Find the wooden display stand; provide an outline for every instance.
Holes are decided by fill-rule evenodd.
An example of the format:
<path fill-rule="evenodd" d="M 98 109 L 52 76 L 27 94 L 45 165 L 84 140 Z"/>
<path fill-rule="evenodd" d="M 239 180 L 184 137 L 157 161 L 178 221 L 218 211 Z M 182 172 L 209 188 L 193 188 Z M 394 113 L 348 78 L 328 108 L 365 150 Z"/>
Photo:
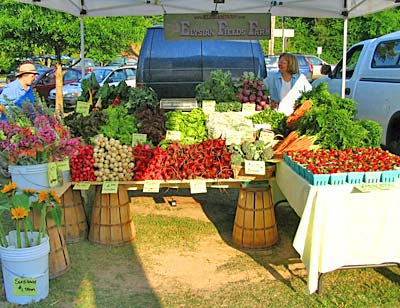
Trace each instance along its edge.
<path fill-rule="evenodd" d="M 60 276 L 69 270 L 71 265 L 66 243 L 61 228 L 58 228 L 53 219 L 48 216 L 46 218 L 46 225 L 47 233 L 49 237 L 50 246 L 49 263 L 49 278 L 52 279 Z M 37 211 L 31 211 L 30 214 L 33 224 L 34 228 L 38 230 L 40 223 L 40 213 Z"/>
<path fill-rule="evenodd" d="M 133 218 L 132 208 L 129 199 L 128 193 L 125 185 L 118 185 L 118 193 L 112 194 L 102 194 L 102 185 L 96 186 L 95 200 L 92 212 L 89 236 L 89 240 L 95 243 L 107 245 L 120 244 L 134 241 L 136 238 L 136 233 Z"/>
<path fill-rule="evenodd" d="M 242 187 L 240 189 L 232 235 L 233 242 L 243 247 L 256 248 L 270 247 L 278 242 L 278 234 L 270 186 L 266 187 Z"/>
<path fill-rule="evenodd" d="M 85 211 L 83 205 L 81 194 L 80 190 L 73 190 L 71 185 L 61 197 L 62 203 L 61 202 L 62 216 L 62 223 L 61 227 L 66 243 L 72 243 L 77 242 L 81 240 L 87 239 L 88 233 L 88 226 Z"/>

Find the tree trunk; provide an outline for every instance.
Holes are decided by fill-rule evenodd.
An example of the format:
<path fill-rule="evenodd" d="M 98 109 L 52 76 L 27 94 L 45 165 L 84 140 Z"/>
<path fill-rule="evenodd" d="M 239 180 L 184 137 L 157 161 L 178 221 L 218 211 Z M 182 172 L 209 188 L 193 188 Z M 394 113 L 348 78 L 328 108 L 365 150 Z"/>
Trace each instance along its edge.
<path fill-rule="evenodd" d="M 55 110 L 55 114 L 58 118 L 62 117 L 64 111 L 63 106 L 63 76 L 61 60 L 61 54 L 57 49 L 56 52 L 56 59 L 57 57 L 56 66 L 56 97 Z"/>

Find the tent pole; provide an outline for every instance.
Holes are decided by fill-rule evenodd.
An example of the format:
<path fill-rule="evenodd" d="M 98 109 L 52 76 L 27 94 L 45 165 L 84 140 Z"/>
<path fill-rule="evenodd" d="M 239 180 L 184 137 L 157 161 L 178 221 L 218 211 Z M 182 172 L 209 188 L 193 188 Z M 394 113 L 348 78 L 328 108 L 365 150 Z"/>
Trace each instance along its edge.
<path fill-rule="evenodd" d="M 81 41 L 80 48 L 80 52 L 81 64 L 80 62 L 81 67 L 82 77 L 86 76 L 85 75 L 85 69 L 84 52 L 84 20 L 82 16 L 80 18 L 80 33 Z"/>
<path fill-rule="evenodd" d="M 347 44 L 348 20 L 348 16 L 345 16 L 344 21 L 343 40 L 343 46 L 342 51 L 343 49 L 342 64 L 342 82 L 341 97 L 344 98 L 345 98 L 346 75 L 347 59 Z"/>

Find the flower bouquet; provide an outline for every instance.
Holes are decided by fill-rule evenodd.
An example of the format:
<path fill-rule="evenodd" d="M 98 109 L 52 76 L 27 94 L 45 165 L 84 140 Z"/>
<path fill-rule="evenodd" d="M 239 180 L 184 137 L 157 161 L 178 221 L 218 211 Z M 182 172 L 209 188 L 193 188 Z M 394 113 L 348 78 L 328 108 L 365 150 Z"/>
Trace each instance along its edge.
<path fill-rule="evenodd" d="M 68 160 L 70 156 L 74 155 L 79 152 L 82 147 L 80 138 L 72 138 L 69 129 L 63 124 L 61 119 L 57 118 L 46 105 L 39 101 L 32 104 L 28 103 L 24 103 L 21 108 L 10 104 L 7 110 L 7 121 L 0 121 L 0 168 L 3 169 L 2 175 L 11 176 L 12 180 L 18 183 L 19 188 L 34 188 L 38 190 L 45 189 L 56 186 L 60 183 L 61 173 L 69 169 L 68 162 L 62 171 L 58 169 L 59 163 Z M 9 173 L 3 172 L 6 168 Z"/>
<path fill-rule="evenodd" d="M 20 165 L 31 165 L 63 160 L 73 154 L 78 152 L 81 146 L 81 142 L 79 138 L 71 138 L 69 129 L 63 125 L 62 121 L 55 116 L 49 108 L 39 101 L 32 104 L 28 103 L 24 103 L 22 108 L 10 105 L 7 114 L 7 121 L 0 121 L 0 149 L 7 158 L 9 164 Z"/>
<path fill-rule="evenodd" d="M 5 293 L 8 302 L 19 304 L 26 304 L 39 301 L 47 297 L 49 290 L 49 256 L 50 248 L 49 237 L 46 231 L 46 219 L 47 215 L 51 215 L 57 226 L 61 226 L 61 209 L 59 205 L 61 201 L 58 195 L 52 190 L 49 191 L 43 190 L 39 192 L 31 189 L 24 189 L 18 192 L 16 183 L 10 181 L 0 192 L 0 253 Z M 30 215 L 30 211 L 38 211 L 40 219 L 37 231 L 33 231 L 33 224 Z M 8 229 L 14 228 L 6 237 L 3 225 L 10 218 L 9 222 L 14 222 L 15 226 L 9 227 Z"/>
<path fill-rule="evenodd" d="M 7 212 L 11 215 L 11 220 L 15 222 L 16 238 L 14 243 L 15 248 L 24 248 L 41 244 L 40 243 L 42 238 L 46 236 L 46 217 L 49 213 L 59 228 L 61 225 L 61 218 L 62 212 L 60 206 L 61 200 L 54 190 L 47 191 L 45 190 L 38 192 L 32 189 L 23 189 L 22 192 L 17 192 L 17 184 L 13 182 L 9 182 L 0 192 L 0 217 L 2 218 L 0 222 L 0 246 L 7 247 L 10 245 L 5 234 L 3 225 L 4 215 Z M 34 242 L 28 239 L 28 233 L 33 231 L 33 225 L 32 221 L 28 215 L 31 209 L 40 212 L 40 224 L 38 229 L 36 238 Z"/>

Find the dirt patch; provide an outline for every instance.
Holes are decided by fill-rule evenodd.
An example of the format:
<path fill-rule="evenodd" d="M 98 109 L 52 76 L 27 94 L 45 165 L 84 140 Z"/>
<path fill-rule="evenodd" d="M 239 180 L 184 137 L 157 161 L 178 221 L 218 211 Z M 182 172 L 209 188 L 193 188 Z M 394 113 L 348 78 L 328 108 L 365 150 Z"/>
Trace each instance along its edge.
<path fill-rule="evenodd" d="M 288 280 L 294 277 L 305 277 L 306 271 L 297 253 L 293 248 L 292 244 L 294 233 L 297 227 L 295 218 L 293 224 L 288 224 L 288 215 L 295 215 L 289 206 L 279 206 L 276 211 L 279 236 L 279 243 L 271 247 L 259 249 L 249 249 L 241 247 L 232 242 L 232 226 L 235 215 L 237 196 L 237 190 L 229 193 L 209 193 L 205 195 L 163 194 L 152 196 L 139 195 L 131 197 L 134 213 L 145 215 L 151 214 L 181 217 L 213 222 L 220 232 L 202 239 L 195 248 L 183 248 L 166 250 L 161 253 L 150 256 L 148 261 L 143 264 L 149 284 L 153 287 L 167 291 L 176 287 L 194 290 L 207 290 L 221 288 L 225 285 L 235 282 L 244 281 L 255 283 L 270 280 Z"/>

